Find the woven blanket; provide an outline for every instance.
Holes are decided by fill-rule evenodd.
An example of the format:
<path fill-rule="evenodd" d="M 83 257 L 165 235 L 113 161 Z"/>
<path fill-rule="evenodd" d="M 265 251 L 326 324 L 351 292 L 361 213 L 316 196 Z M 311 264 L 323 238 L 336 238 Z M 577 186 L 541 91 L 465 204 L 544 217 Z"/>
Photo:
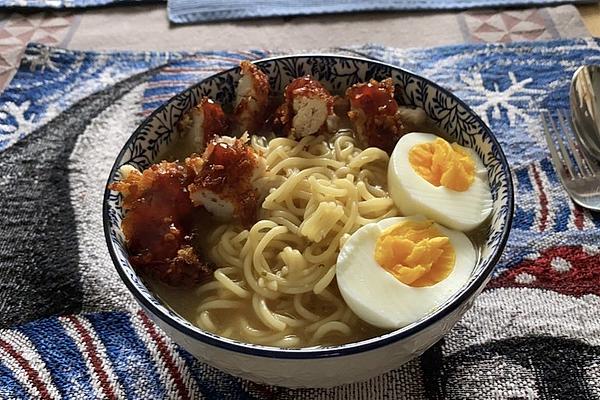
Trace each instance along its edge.
<path fill-rule="evenodd" d="M 233 20 L 257 18 L 323 14 L 351 12 L 384 11 L 448 10 L 457 10 L 474 9 L 486 7 L 545 6 L 569 3 L 589 3 L 595 0 L 450 0 L 381 0 L 377 1 L 367 0 L 346 0 L 338 1 L 304 0 L 289 1 L 285 0 L 217 0 L 207 1 L 185 0 L 168 0 L 168 14 L 171 21 L 177 23 L 188 23 Z M 0 0 L 1 1 L 27 1 L 37 2 L 41 0 Z M 101 0 L 78 0 L 82 1 L 103 1 Z"/>
<path fill-rule="evenodd" d="M 0 399 L 45 398 L 89 399 L 94 398 L 164 399 L 182 398 L 273 399 L 486 399 L 491 398 L 600 399 L 600 215 L 574 206 L 564 191 L 549 160 L 539 120 L 539 111 L 567 108 L 570 76 L 579 64 L 600 64 L 600 40 L 584 39 L 502 45 L 472 45 L 415 50 L 403 50 L 373 46 L 330 49 L 396 64 L 428 77 L 456 93 L 481 115 L 498 137 L 512 165 L 516 194 L 516 214 L 509 242 L 490 283 L 458 325 L 422 357 L 370 381 L 328 389 L 287 389 L 256 384 L 227 375 L 199 362 L 167 338 L 137 307 L 110 262 L 101 227 L 101 197 L 107 175 L 116 153 L 143 117 L 173 94 L 208 75 L 244 60 L 273 55 L 265 51 L 184 53 L 103 53 L 70 51 L 29 44 L 15 78 L 0 97 L 0 333 Z"/>

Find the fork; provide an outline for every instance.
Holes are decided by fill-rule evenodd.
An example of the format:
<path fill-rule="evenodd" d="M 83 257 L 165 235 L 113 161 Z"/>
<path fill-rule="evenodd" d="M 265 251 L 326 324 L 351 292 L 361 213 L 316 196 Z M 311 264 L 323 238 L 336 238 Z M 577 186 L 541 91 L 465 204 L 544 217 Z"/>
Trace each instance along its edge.
<path fill-rule="evenodd" d="M 574 202 L 583 207 L 591 210 L 600 211 L 600 166 L 583 150 L 583 146 L 578 137 L 568 125 L 565 112 L 557 111 L 558 125 L 549 112 L 542 112 L 541 116 L 545 137 L 551 156 L 552 163 L 559 176 L 560 180 Z"/>

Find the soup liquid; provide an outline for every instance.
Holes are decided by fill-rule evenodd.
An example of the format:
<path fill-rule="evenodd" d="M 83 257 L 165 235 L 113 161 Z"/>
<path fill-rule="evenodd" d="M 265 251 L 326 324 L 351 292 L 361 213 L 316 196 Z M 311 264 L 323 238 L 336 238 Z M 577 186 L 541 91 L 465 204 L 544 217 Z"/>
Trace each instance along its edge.
<path fill-rule="evenodd" d="M 180 287 L 174 288 L 157 281 L 149 281 L 148 285 L 161 301 L 179 315 L 197 326 L 199 316 L 198 307 L 203 303 L 205 295 L 198 294 L 196 288 Z M 293 335 L 299 339 L 295 345 L 289 347 L 317 347 L 332 346 L 355 342 L 382 335 L 388 331 L 370 325 L 353 316 L 352 333 L 348 336 L 334 332 L 327 335 L 317 344 L 311 342 L 312 333 L 308 334 L 302 329 L 296 329 Z M 234 327 L 225 332 L 221 332 L 222 336 L 243 342 L 248 340 L 244 338 L 239 321 L 240 315 L 244 316 L 249 326 L 254 327 L 265 327 L 257 317 L 250 302 L 245 302 L 234 312 L 221 312 L 212 316 L 215 325 Z M 169 161 L 183 160 L 190 155 L 190 149 L 193 149 L 193 143 L 190 138 L 183 136 L 174 142 L 160 159 Z M 195 237 L 200 239 L 205 238 L 222 222 L 216 220 L 207 212 L 199 210 L 196 216 L 195 229 Z M 312 300 L 303 305 L 310 311 L 323 317 L 334 311 L 329 307 L 323 305 L 316 296 L 312 296 Z M 489 227 L 489 223 L 485 223 L 473 232 L 467 234 L 478 249 L 484 244 Z M 444 136 L 429 120 L 414 129 L 423 132 L 429 132 Z M 208 254 L 207 241 L 197 240 L 195 246 L 203 254 Z M 334 280 L 329 286 L 333 293 L 343 301 Z M 269 306 L 271 310 L 277 311 L 277 300 L 270 300 Z M 411 114 L 411 110 L 406 108 L 405 113 Z M 278 347 L 288 347 L 284 345 L 272 345 Z M 268 345 L 270 343 L 257 343 Z"/>

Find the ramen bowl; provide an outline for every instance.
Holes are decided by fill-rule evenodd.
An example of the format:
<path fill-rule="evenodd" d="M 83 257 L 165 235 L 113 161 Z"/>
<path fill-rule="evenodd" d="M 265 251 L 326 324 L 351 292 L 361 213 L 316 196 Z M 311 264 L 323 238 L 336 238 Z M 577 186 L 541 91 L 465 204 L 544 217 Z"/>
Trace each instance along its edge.
<path fill-rule="evenodd" d="M 400 104 L 422 108 L 433 122 L 452 140 L 475 151 L 486 167 L 493 200 L 493 208 L 485 237 L 478 249 L 479 259 L 469 281 L 445 303 L 417 321 L 400 329 L 362 341 L 337 346 L 290 349 L 244 343 L 203 331 L 176 313 L 155 295 L 129 262 L 120 225 L 124 214 L 119 193 L 106 189 L 103 207 L 104 229 L 109 251 L 115 266 L 124 283 L 151 319 L 173 340 L 200 360 L 231 374 L 258 382 L 289 387 L 328 387 L 367 379 L 393 369 L 420 355 L 448 332 L 471 306 L 488 281 L 508 238 L 513 211 L 513 188 L 508 164 L 499 144 L 490 130 L 470 108 L 448 91 L 424 78 L 392 65 L 352 57 L 328 55 L 281 56 L 255 62 L 269 78 L 272 91 L 281 93 L 290 80 L 309 73 L 332 92 L 339 93 L 357 82 L 392 77 Z M 210 77 L 175 96 L 151 114 L 135 131 L 117 156 L 108 180 L 109 184 L 119 179 L 119 167 L 126 164 L 142 169 L 147 168 L 173 142 L 177 121 L 205 95 L 224 105 L 234 102 L 236 83 L 240 77 L 240 68 L 233 68 Z"/>

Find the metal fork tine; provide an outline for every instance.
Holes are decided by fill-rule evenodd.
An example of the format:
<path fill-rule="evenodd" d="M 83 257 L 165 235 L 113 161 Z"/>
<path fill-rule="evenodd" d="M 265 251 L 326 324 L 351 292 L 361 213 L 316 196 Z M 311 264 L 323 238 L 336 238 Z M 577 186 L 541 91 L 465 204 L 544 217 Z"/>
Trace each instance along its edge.
<path fill-rule="evenodd" d="M 564 166 L 560 158 L 557 153 L 555 144 L 547 124 L 546 117 L 546 112 L 541 112 L 542 119 L 542 123 L 544 131 L 544 135 L 551 155 L 552 162 L 559 175 L 564 175 Z M 551 120 L 551 117 L 548 113 L 548 116 Z"/>
<path fill-rule="evenodd" d="M 586 148 L 581 147 L 577 133 L 569 130 L 564 111 L 558 111 L 558 121 L 559 130 L 549 111 L 541 111 L 541 117 L 545 139 L 551 156 L 551 160 L 564 188 L 575 203 L 591 210 L 600 211 L 600 164 L 595 164 L 596 159 L 591 158 Z M 575 161 L 579 170 L 575 170 L 571 156 Z"/>
<path fill-rule="evenodd" d="M 590 156 L 576 131 L 573 128 L 572 133 L 575 138 L 576 144 L 580 154 L 582 157 L 586 166 L 587 166 L 590 173 L 592 177 L 600 175 L 600 164 L 594 158 Z"/>
<path fill-rule="evenodd" d="M 589 175 L 592 170 L 584 155 L 581 151 L 581 147 L 573 141 L 572 137 L 573 135 L 572 130 L 567 128 L 565 113 L 561 112 L 561 110 L 558 110 L 558 114 L 559 124 L 561 128 L 563 134 L 567 140 L 567 146 L 571 151 L 574 157 L 576 163 L 581 175 L 585 176 Z"/>
<path fill-rule="evenodd" d="M 576 171 L 571 160 L 569 153 L 565 147 L 562 136 L 561 131 L 557 129 L 557 127 L 553 119 L 550 114 L 550 123 L 553 130 L 555 132 L 556 138 L 563 161 L 563 163 L 567 168 L 572 179 L 577 176 Z"/>
<path fill-rule="evenodd" d="M 600 164 L 596 160 L 592 158 L 584 151 L 582 153 L 588 164 L 591 176 L 594 177 L 600 177 Z"/>

